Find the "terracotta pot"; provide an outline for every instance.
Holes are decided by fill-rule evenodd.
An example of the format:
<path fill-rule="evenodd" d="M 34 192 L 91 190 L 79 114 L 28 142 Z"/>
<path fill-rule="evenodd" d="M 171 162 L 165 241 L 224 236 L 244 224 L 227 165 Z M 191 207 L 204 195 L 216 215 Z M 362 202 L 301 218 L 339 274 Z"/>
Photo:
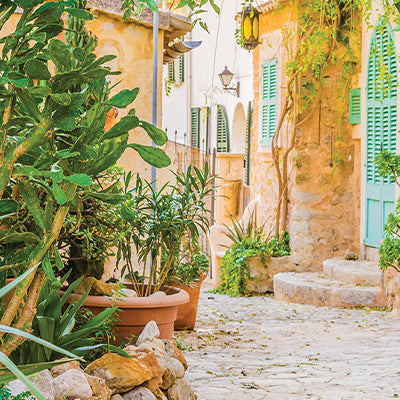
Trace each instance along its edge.
<path fill-rule="evenodd" d="M 174 324 L 177 314 L 178 305 L 189 302 L 189 296 L 183 289 L 167 287 L 164 291 L 168 292 L 167 296 L 141 297 L 137 297 L 125 298 L 120 301 L 113 302 L 113 300 L 105 296 L 88 296 L 82 306 L 89 309 L 95 316 L 106 308 L 116 306 L 121 310 L 117 312 L 118 320 L 115 325 L 115 332 L 118 340 L 133 336 L 139 336 L 145 326 L 149 321 L 154 320 L 159 327 L 161 339 L 173 339 Z M 83 295 L 71 294 L 66 302 L 69 303 L 74 300 L 77 301 Z M 132 285 L 126 284 L 125 286 L 132 289 Z M 60 296 L 65 292 L 60 291 Z"/>
<path fill-rule="evenodd" d="M 196 282 L 190 287 L 186 286 L 175 285 L 179 287 L 189 294 L 190 300 L 186 304 L 182 304 L 178 306 L 177 317 L 174 324 L 175 330 L 194 330 L 195 325 L 196 321 L 199 297 L 201 285 L 207 276 L 207 274 L 202 274 L 200 280 Z"/>

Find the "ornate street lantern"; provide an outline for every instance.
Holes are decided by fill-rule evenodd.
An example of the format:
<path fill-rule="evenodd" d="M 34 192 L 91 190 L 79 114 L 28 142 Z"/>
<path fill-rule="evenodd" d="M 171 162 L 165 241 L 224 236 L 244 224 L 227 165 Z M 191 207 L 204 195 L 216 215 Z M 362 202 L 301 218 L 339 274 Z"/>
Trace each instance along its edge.
<path fill-rule="evenodd" d="M 227 66 L 225 66 L 225 69 L 220 73 L 218 75 L 223 86 L 223 90 L 235 92 L 237 97 L 241 96 L 240 95 L 240 82 L 237 83 L 236 88 L 235 86 L 231 87 L 229 85 L 231 84 L 233 77 L 234 74 L 228 70 Z"/>
<path fill-rule="evenodd" d="M 259 13 L 257 9 L 249 5 L 247 5 L 242 12 L 242 24 L 241 28 L 242 32 L 243 48 L 249 50 L 254 50 L 260 42 L 259 41 Z"/>

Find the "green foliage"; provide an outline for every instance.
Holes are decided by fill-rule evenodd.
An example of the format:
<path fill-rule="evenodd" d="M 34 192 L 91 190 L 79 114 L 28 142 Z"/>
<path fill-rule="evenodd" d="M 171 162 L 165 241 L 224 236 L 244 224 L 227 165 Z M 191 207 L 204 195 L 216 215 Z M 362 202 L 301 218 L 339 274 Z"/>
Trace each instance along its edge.
<path fill-rule="evenodd" d="M 400 272 L 400 201 L 397 201 L 394 212 L 390 214 L 384 227 L 384 239 L 379 249 L 379 253 L 380 257 L 379 262 L 380 268 L 385 271 L 387 268 L 391 267 Z M 400 156 L 385 150 L 378 154 L 375 160 L 378 174 L 382 177 L 390 176 L 399 185 L 400 167 Z"/>
<path fill-rule="evenodd" d="M 71 284 L 66 292 L 61 298 L 58 292 L 52 287 L 51 283 L 48 279 L 43 286 L 38 301 L 37 312 L 32 325 L 32 332 L 35 336 L 40 337 L 77 355 L 84 356 L 91 351 L 95 349 L 95 345 L 99 344 L 97 340 L 97 336 L 102 326 L 111 319 L 117 309 L 115 308 L 108 308 L 95 317 L 84 323 L 77 325 L 76 320 L 78 311 L 80 310 L 84 301 L 87 297 L 89 290 L 76 302 L 68 305 L 64 312 L 62 310 L 66 303 L 68 297 L 76 286 L 83 280 L 79 279 Z M 60 354 L 50 349 L 44 348 L 33 342 L 27 341 L 21 347 L 14 356 L 18 361 L 20 357 L 23 364 L 31 364 L 57 360 L 60 358 Z"/>
<path fill-rule="evenodd" d="M 209 225 L 207 202 L 208 197 L 212 194 L 210 170 L 207 163 L 203 171 L 191 166 L 184 172 L 175 175 L 175 182 L 172 186 L 167 184 L 156 191 L 150 183 L 141 181 L 140 177 L 136 177 L 136 185 L 132 193 L 132 198 L 125 203 L 121 210 L 122 217 L 132 230 L 125 232 L 126 245 L 119 249 L 118 258 L 123 258 L 136 290 L 141 295 L 148 295 L 158 290 L 169 281 L 174 280 L 175 273 L 183 261 L 190 259 L 193 251 L 186 258 L 182 257 L 180 251 L 183 243 L 188 242 L 193 250 L 196 246 L 201 232 L 207 233 Z M 137 280 L 130 262 L 131 256 L 129 243 L 135 246 L 139 262 L 143 269 L 141 283 Z M 152 266 L 150 276 L 146 277 L 146 268 L 152 260 Z M 153 286 L 144 287 L 147 282 L 152 282 Z M 198 261 L 193 265 L 199 266 Z"/>
<path fill-rule="evenodd" d="M 217 289 L 217 292 L 234 296 L 243 296 L 251 293 L 248 283 L 253 280 L 250 269 L 250 258 L 255 257 L 259 257 L 262 263 L 266 264 L 268 258 L 273 257 L 280 257 L 290 255 L 290 240 L 288 232 L 282 232 L 279 237 L 269 237 L 263 233 L 263 227 L 257 227 L 256 222 L 256 215 L 254 212 L 249 219 L 248 226 L 244 227 L 237 221 L 233 224 L 233 228 L 228 228 L 227 236 L 234 242 L 227 250 L 221 261 L 221 283 Z"/>
<path fill-rule="evenodd" d="M 15 396 L 13 395 L 11 395 L 9 388 L 5 387 L 1 388 L 0 389 L 0 399 L 5 400 L 33 400 L 33 396 L 29 391 L 21 393 Z"/>

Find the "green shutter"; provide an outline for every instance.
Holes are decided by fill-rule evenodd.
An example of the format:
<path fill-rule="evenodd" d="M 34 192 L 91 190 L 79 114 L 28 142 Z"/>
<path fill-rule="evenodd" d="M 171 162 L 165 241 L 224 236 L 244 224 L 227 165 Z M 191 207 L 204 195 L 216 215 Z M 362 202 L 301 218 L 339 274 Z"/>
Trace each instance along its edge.
<path fill-rule="evenodd" d="M 385 25 L 379 22 L 375 28 L 371 43 L 368 65 L 367 84 L 367 122 L 366 155 L 366 221 L 365 244 L 374 247 L 379 247 L 379 243 L 383 236 L 383 228 L 390 213 L 394 210 L 395 188 L 391 177 L 378 177 L 375 158 L 381 150 L 396 151 L 397 101 L 397 63 L 392 30 L 389 24 Z"/>
<path fill-rule="evenodd" d="M 201 147 L 200 146 L 200 108 L 192 108 L 191 111 L 191 146 L 197 148 Z"/>
<path fill-rule="evenodd" d="M 246 142 L 245 163 L 245 169 L 244 174 L 245 180 L 245 184 L 248 185 L 250 184 L 250 152 L 251 136 L 252 114 L 252 104 L 250 101 L 248 104 L 247 122 L 246 125 Z"/>
<path fill-rule="evenodd" d="M 184 65 L 184 55 L 182 55 L 178 58 L 179 68 L 179 83 L 185 82 L 184 81 L 185 68 Z"/>
<path fill-rule="evenodd" d="M 210 120 L 211 111 L 210 113 L 210 107 L 206 107 L 206 146 L 205 151 L 207 155 L 209 152 L 209 136 Z"/>
<path fill-rule="evenodd" d="M 174 61 L 170 61 L 168 64 L 168 77 L 171 82 L 175 82 L 175 68 Z"/>
<path fill-rule="evenodd" d="M 225 108 L 221 105 L 217 105 L 217 152 L 230 152 L 229 131 L 229 126 Z"/>
<path fill-rule="evenodd" d="M 277 108 L 277 59 L 271 59 L 262 63 L 262 91 L 261 95 L 262 99 L 261 104 L 262 109 L 261 128 L 261 146 L 266 147 L 271 146 L 273 136 L 274 136 L 276 128 Z"/>
<path fill-rule="evenodd" d="M 349 92 L 349 123 L 352 124 L 360 124 L 361 122 L 361 89 L 350 89 Z"/>

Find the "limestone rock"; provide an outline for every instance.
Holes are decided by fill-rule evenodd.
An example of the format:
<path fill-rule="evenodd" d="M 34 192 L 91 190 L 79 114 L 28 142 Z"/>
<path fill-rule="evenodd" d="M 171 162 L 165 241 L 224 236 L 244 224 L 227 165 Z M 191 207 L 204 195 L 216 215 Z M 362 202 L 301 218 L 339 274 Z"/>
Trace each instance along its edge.
<path fill-rule="evenodd" d="M 92 390 L 93 394 L 96 398 L 96 400 L 108 400 L 111 398 L 111 394 L 112 394 L 111 390 L 107 385 L 104 379 L 86 374 L 85 375 Z"/>
<path fill-rule="evenodd" d="M 138 295 L 136 291 L 132 289 L 124 288 L 123 287 L 120 291 L 123 295 L 129 298 L 134 297 L 138 297 Z"/>
<path fill-rule="evenodd" d="M 358 260 L 358 256 L 355 252 L 351 251 L 349 249 L 347 250 L 346 251 L 344 256 L 345 260 Z"/>
<path fill-rule="evenodd" d="M 150 380 L 153 376 L 151 370 L 134 358 L 129 358 L 113 353 L 107 353 L 100 358 L 89 364 L 85 371 L 87 374 L 99 377 L 100 378 L 105 379 L 107 386 L 111 389 L 113 394 L 117 394 L 126 392 L 141 384 L 146 381 Z"/>
<path fill-rule="evenodd" d="M 32 382 L 42 393 L 47 400 L 54 400 L 54 393 L 53 378 L 49 370 L 44 370 L 32 375 L 29 378 Z M 8 383 L 8 388 L 10 389 L 11 395 L 16 396 L 21 393 L 28 391 L 25 385 L 19 380 L 14 380 Z"/>
<path fill-rule="evenodd" d="M 171 361 L 174 371 L 174 373 L 177 379 L 182 378 L 183 378 L 185 374 L 185 370 L 182 364 L 175 358 L 171 357 Z"/>
<path fill-rule="evenodd" d="M 166 352 L 164 343 L 159 339 L 155 339 L 153 340 L 154 341 L 141 343 L 138 347 L 143 349 L 147 349 L 154 352 L 155 353 L 163 374 L 167 370 L 169 362 L 169 358 L 170 358 Z"/>
<path fill-rule="evenodd" d="M 175 369 L 171 362 L 168 366 L 165 372 L 164 371 L 162 382 L 161 389 L 165 390 L 169 389 L 172 385 L 174 385 L 177 379 L 176 375 L 175 374 Z M 170 361 L 172 361 L 172 358 L 169 358 Z"/>
<path fill-rule="evenodd" d="M 165 347 L 167 354 L 171 357 L 176 358 L 183 366 L 186 372 L 188 365 L 183 353 L 181 349 L 180 350 L 174 340 L 170 340 L 166 339 L 162 341 L 165 345 Z"/>
<path fill-rule="evenodd" d="M 82 280 L 82 282 L 74 289 L 74 293 L 78 294 L 82 294 L 86 293 L 87 289 L 91 287 L 89 294 L 92 295 L 100 295 L 98 296 L 105 295 L 111 296 L 120 289 L 118 284 L 111 284 L 102 282 L 93 277 L 87 277 Z"/>
<path fill-rule="evenodd" d="M 156 400 L 156 398 L 154 394 L 148 389 L 143 387 L 138 387 L 127 393 L 122 396 L 124 400 Z"/>
<path fill-rule="evenodd" d="M 141 333 L 138 338 L 136 344 L 139 345 L 142 343 L 149 341 L 152 341 L 157 338 L 158 339 L 160 335 L 160 332 L 157 325 L 155 321 L 149 321 Z"/>
<path fill-rule="evenodd" d="M 65 363 L 51 368 L 50 371 L 53 377 L 54 378 L 66 372 L 67 371 L 72 369 L 81 370 L 81 367 L 79 361 L 72 361 Z"/>
<path fill-rule="evenodd" d="M 171 400 L 183 400 L 181 399 L 190 400 L 196 400 L 197 398 L 196 394 L 193 392 L 189 385 L 185 380 L 186 379 L 180 379 L 176 381 L 176 382 L 172 387 L 168 389 L 168 399 Z"/>
<path fill-rule="evenodd" d="M 120 394 L 116 394 L 111 396 L 111 400 L 124 400 L 122 396 Z"/>
<path fill-rule="evenodd" d="M 92 390 L 85 375 L 81 370 L 72 369 L 65 372 L 57 377 L 53 379 L 55 399 L 64 398 L 72 400 L 78 398 L 81 400 L 87 400 L 91 398 L 92 394 Z"/>
<path fill-rule="evenodd" d="M 156 393 L 155 394 L 157 400 L 168 400 L 168 399 L 164 393 L 161 389 L 158 389 Z"/>
<path fill-rule="evenodd" d="M 160 365 L 154 352 L 148 349 L 139 348 L 134 346 L 127 346 L 124 350 L 130 355 L 144 365 L 150 369 L 154 377 L 143 384 L 143 385 L 155 393 L 162 383 L 162 379 L 163 373 Z"/>
<path fill-rule="evenodd" d="M 164 297 L 168 295 L 164 292 L 162 291 L 158 291 L 154 293 L 149 296 L 150 297 Z"/>

